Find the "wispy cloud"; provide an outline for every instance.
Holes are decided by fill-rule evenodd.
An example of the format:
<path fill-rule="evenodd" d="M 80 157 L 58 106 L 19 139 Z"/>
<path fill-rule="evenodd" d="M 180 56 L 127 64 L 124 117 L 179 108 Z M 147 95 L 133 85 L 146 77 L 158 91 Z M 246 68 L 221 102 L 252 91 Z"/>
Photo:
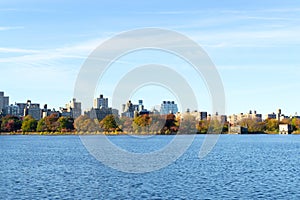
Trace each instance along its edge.
<path fill-rule="evenodd" d="M 37 50 L 24 49 L 18 48 L 1 48 L 0 46 L 0 53 L 36 53 L 40 51 Z"/>
<path fill-rule="evenodd" d="M 22 26 L 0 26 L 0 31 L 14 30 L 19 29 L 24 29 L 24 27 Z"/>
<path fill-rule="evenodd" d="M 46 67 L 53 66 L 67 66 L 66 68 L 70 67 L 67 63 L 71 62 L 72 63 L 77 62 L 81 63 L 83 61 L 88 58 L 89 54 L 99 46 L 104 40 L 103 38 L 97 38 L 95 39 L 86 41 L 71 45 L 69 45 L 52 49 L 47 49 L 37 50 L 17 48 L 0 48 L 0 53 L 6 53 L 7 56 L 0 58 L 0 63 L 12 64 L 14 65 L 16 64 L 28 67 L 28 66 L 43 67 L 48 66 Z M 126 64 L 133 64 L 126 61 L 122 61 L 116 60 L 115 63 Z M 101 58 L 92 58 L 99 60 L 106 61 L 105 59 Z M 24 55 L 16 55 L 16 53 L 20 53 Z"/>

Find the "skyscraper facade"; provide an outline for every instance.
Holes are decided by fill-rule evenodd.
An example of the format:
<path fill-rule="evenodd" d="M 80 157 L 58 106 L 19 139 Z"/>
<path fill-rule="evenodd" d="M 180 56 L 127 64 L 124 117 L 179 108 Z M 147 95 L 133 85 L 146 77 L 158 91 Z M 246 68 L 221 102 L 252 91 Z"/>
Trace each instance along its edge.
<path fill-rule="evenodd" d="M 174 101 L 163 101 L 163 103 L 161 105 L 160 114 L 162 115 L 171 114 L 169 113 L 176 114 L 178 112 L 178 108 Z"/>

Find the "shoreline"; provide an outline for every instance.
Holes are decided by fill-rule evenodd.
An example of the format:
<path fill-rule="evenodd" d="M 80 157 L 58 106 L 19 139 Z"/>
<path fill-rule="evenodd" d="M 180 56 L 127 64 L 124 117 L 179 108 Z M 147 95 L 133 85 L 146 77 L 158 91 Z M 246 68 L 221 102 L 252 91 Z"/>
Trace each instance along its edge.
<path fill-rule="evenodd" d="M 165 134 L 145 133 L 140 134 L 132 133 L 89 133 L 67 132 L 63 133 L 59 132 L 40 132 L 20 133 L 18 132 L 14 133 L 6 132 L 2 132 L 1 131 L 0 136 L 19 136 L 23 135 L 24 136 L 95 136 L 99 135 L 108 136 L 124 136 L 128 135 L 139 136 L 146 136 L 159 135 L 163 135 L 167 136 L 167 135 L 171 136 L 178 135 L 300 135 L 299 133 L 286 134 L 272 133 L 258 133 L 238 134 L 229 133 L 215 134 Z"/>

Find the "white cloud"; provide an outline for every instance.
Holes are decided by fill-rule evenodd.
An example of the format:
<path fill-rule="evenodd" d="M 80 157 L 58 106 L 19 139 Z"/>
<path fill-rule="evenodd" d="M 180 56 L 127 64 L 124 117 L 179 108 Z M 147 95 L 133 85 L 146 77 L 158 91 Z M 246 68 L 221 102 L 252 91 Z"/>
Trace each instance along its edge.
<path fill-rule="evenodd" d="M 19 29 L 24 29 L 24 27 L 20 26 L 0 26 L 0 31 L 14 30 Z"/>
<path fill-rule="evenodd" d="M 40 51 L 27 49 L 17 48 L 1 48 L 0 46 L 0 53 L 36 53 Z"/>

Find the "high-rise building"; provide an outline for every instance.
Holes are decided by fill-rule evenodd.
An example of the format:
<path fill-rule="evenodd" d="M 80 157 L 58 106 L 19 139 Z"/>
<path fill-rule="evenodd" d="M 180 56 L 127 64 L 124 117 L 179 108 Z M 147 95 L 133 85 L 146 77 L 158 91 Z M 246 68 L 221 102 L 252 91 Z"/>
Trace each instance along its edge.
<path fill-rule="evenodd" d="M 139 104 L 134 104 L 129 100 L 127 103 L 122 105 L 122 112 L 121 116 L 124 117 L 134 118 L 135 117 L 139 115 L 148 114 L 149 114 L 149 110 L 148 112 L 144 107 L 143 102 L 143 100 L 139 100 L 138 103 Z"/>
<path fill-rule="evenodd" d="M 97 109 L 103 108 L 108 109 L 108 98 L 104 98 L 102 94 L 101 94 L 99 98 L 94 99 L 94 108 L 99 108 Z"/>
<path fill-rule="evenodd" d="M 42 115 L 42 110 L 40 108 L 40 104 L 36 103 L 32 103 L 31 100 L 28 100 L 27 103 L 16 103 L 15 106 L 19 108 L 14 110 L 18 111 L 17 116 L 23 117 L 29 115 L 30 115 L 37 120 L 40 120 Z"/>
<path fill-rule="evenodd" d="M 55 110 L 56 109 L 48 109 L 48 105 L 46 104 L 45 104 L 42 110 L 42 118 L 44 118 L 54 114 L 54 115 L 58 117 L 62 116 L 60 112 Z"/>
<path fill-rule="evenodd" d="M 20 116 L 24 116 L 25 114 L 25 112 L 24 111 L 27 105 L 27 103 L 17 103 L 15 104 L 19 107 L 19 111 L 18 115 Z"/>
<path fill-rule="evenodd" d="M 160 114 L 162 115 L 171 114 L 169 113 L 176 114 L 178 112 L 178 108 L 174 101 L 163 101 L 162 105 L 161 103 Z"/>
<path fill-rule="evenodd" d="M 133 103 L 129 100 L 126 104 L 123 104 L 122 109 L 123 107 L 122 114 L 121 113 L 122 117 L 125 117 L 134 118 L 134 112 L 137 111 L 139 106 L 137 105 L 131 104 Z"/>
<path fill-rule="evenodd" d="M 92 119 L 98 119 L 99 121 L 103 120 L 106 116 L 111 115 L 118 116 L 118 110 L 114 109 L 108 107 L 108 98 L 104 98 L 102 94 L 101 93 L 100 98 L 98 98 L 94 99 L 94 107 L 89 110 L 84 112 L 84 114 L 88 116 Z"/>
<path fill-rule="evenodd" d="M 71 101 L 68 103 L 66 105 L 67 112 L 71 112 L 72 113 L 72 117 L 75 119 L 79 117 L 82 113 L 81 106 L 81 102 L 77 102 L 75 98 L 73 98 L 72 101 Z"/>
<path fill-rule="evenodd" d="M 15 104 L 15 105 L 12 104 L 8 106 L 4 109 L 4 114 L 7 115 L 19 116 L 19 106 Z"/>
<path fill-rule="evenodd" d="M 200 113 L 200 120 L 206 120 L 208 116 L 208 113 L 204 111 L 203 111 L 201 112 Z"/>
<path fill-rule="evenodd" d="M 5 109 L 8 105 L 9 107 L 9 98 L 8 96 L 4 96 L 4 92 L 0 92 L 0 115 L 2 112 L 3 114 Z"/>
<path fill-rule="evenodd" d="M 40 104 L 36 103 L 31 103 L 31 100 L 28 100 L 25 108 L 24 109 L 24 114 L 23 116 L 31 115 L 34 119 L 39 120 L 41 119 L 42 114 L 42 110 L 40 108 Z"/>

